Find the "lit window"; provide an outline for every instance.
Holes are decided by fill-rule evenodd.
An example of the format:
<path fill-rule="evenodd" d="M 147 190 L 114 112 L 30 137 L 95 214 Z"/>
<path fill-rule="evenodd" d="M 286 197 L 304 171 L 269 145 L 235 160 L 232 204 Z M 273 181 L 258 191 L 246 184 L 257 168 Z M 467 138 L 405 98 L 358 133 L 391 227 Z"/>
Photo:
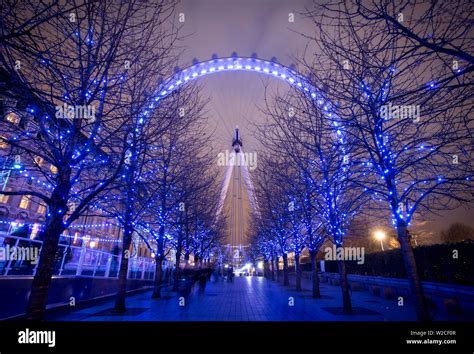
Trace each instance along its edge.
<path fill-rule="evenodd" d="M 57 169 L 54 165 L 51 165 L 50 170 L 53 174 L 57 174 L 58 170 Z"/>
<path fill-rule="evenodd" d="M 20 118 L 17 114 L 13 113 L 9 113 L 6 117 L 7 121 L 8 121 L 14 124 L 18 124 L 20 120 Z"/>
<path fill-rule="evenodd" d="M 35 164 L 39 167 L 41 167 L 41 164 L 42 166 L 44 160 L 43 159 L 42 157 L 38 156 L 37 155 L 34 159 Z"/>
<path fill-rule="evenodd" d="M 9 196 L 8 195 L 0 194 L 0 203 L 7 203 L 9 198 Z"/>
<path fill-rule="evenodd" d="M 0 137 L 0 148 L 7 148 L 8 146 L 8 144 L 5 137 L 1 136 Z"/>
<path fill-rule="evenodd" d="M 37 213 L 44 215 L 46 212 L 46 206 L 41 204 L 38 206 Z"/>
<path fill-rule="evenodd" d="M 23 209 L 27 209 L 29 205 L 30 201 L 29 197 L 27 196 L 23 196 L 21 199 L 19 206 L 19 208 Z"/>

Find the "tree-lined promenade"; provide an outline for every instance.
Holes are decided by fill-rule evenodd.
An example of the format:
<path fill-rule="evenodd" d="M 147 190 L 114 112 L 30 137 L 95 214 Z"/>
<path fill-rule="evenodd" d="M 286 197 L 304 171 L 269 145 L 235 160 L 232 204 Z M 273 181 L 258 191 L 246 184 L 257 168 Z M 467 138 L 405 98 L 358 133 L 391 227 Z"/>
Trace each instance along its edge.
<path fill-rule="evenodd" d="M 358 217 L 366 215 L 390 220 L 396 231 L 419 320 L 428 320 L 429 315 L 419 277 L 408 230 L 414 219 L 420 220 L 439 210 L 446 210 L 472 201 L 473 73 L 473 43 L 466 30 L 469 26 L 469 14 L 461 12 L 466 3 L 434 3 L 427 1 L 416 10 L 410 5 L 397 7 L 388 2 L 366 6 L 363 2 L 349 1 L 317 6 L 308 13 L 313 22 L 316 34 L 305 34 L 317 49 L 316 54 L 297 59 L 310 84 L 320 88 L 321 98 L 313 100 L 299 90 L 266 102 L 267 123 L 261 128 L 259 136 L 267 148 L 264 163 L 259 164 L 258 179 L 259 205 L 263 212 L 256 220 L 257 236 L 256 245 L 270 263 L 283 256 L 285 279 L 287 284 L 287 253 L 294 252 L 296 259 L 305 247 L 310 251 L 315 276 L 317 270 L 315 256 L 324 239 L 328 239 L 341 249 L 352 222 Z M 352 309 L 346 272 L 343 260 L 339 260 L 344 311 L 350 313 Z M 319 297 L 317 277 L 313 276 L 313 297 Z M 440 22 L 447 12 L 450 18 L 445 24 Z M 300 271 L 296 262 L 297 281 L 299 285 Z"/>
<path fill-rule="evenodd" d="M 3 111 L 15 113 L 21 119 L 14 123 L 2 116 L 1 139 L 10 149 L 1 151 L 6 162 L 21 161 L 21 172 L 45 180 L 48 188 L 2 191 L 5 195 L 26 195 L 40 200 L 47 208 L 41 236 L 43 243 L 38 267 L 33 282 L 27 312 L 27 319 L 43 318 L 60 235 L 84 213 L 104 215 L 116 219 L 123 231 L 118 293 L 115 307 L 117 311 L 125 311 L 125 287 L 132 236 L 136 234 L 143 238 L 154 254 L 157 266 L 155 297 L 159 297 L 162 264 L 166 253 L 173 247 L 188 260 L 192 253 L 196 262 L 208 259 L 219 238 L 219 221 L 215 220 L 216 193 L 209 191 L 218 190 L 215 170 L 208 146 L 209 135 L 204 129 L 203 103 L 197 87 L 189 86 L 176 92 L 159 103 L 155 97 L 161 77 L 168 75 L 177 59 L 175 48 L 179 38 L 174 16 L 175 1 L 164 0 L 151 3 L 121 2 L 100 3 L 88 1 L 77 4 L 70 2 L 29 4 L 25 2 L 7 1 L 2 8 L 1 56 Z M 93 107 L 94 117 L 70 116 L 58 115 L 57 107 L 66 105 L 72 107 Z"/>
<path fill-rule="evenodd" d="M 160 84 L 175 71 L 180 54 L 180 24 L 174 0 L 139 2 L 28 3 L 6 0 L 1 10 L 0 57 L 2 107 L 4 114 L 0 122 L 3 168 L 44 180 L 44 187 L 0 191 L 0 195 L 27 196 L 46 206 L 40 261 L 33 280 L 26 318 L 43 320 L 60 236 L 84 214 L 93 212 L 116 219 L 123 232 L 118 288 L 114 307 L 116 312 L 126 312 L 126 281 L 132 238 L 138 235 L 145 243 L 156 261 L 156 278 L 152 298 L 161 299 L 164 259 L 172 250 L 178 267 L 174 275 L 176 291 L 181 263 L 189 264 L 192 256 L 195 267 L 224 266 L 223 233 L 226 217 L 220 211 L 220 170 L 210 144 L 212 136 L 206 124 L 206 103 L 197 84 L 187 84 L 163 94 Z M 468 31 L 471 14 L 462 11 L 467 2 L 441 3 L 426 1 L 414 10 L 412 5 L 373 4 L 369 6 L 355 0 L 323 6 L 316 4 L 304 15 L 313 21 L 305 36 L 316 52 L 294 58 L 305 85 L 319 89 L 315 97 L 300 89 L 292 89 L 285 95 L 267 97 L 264 112 L 268 120 L 255 133 L 263 145 L 256 171 L 252 171 L 258 207 L 252 222 L 252 256 L 264 258 L 266 270 L 275 270 L 281 258 L 283 265 L 283 283 L 288 286 L 288 253 L 295 254 L 296 290 L 302 289 L 300 255 L 307 249 L 312 263 L 312 297 L 320 298 L 316 256 L 323 242 L 332 242 L 338 250 L 343 248 L 350 228 L 358 218 L 368 216 L 391 222 L 400 245 L 418 319 L 429 320 L 409 233 L 411 223 L 439 210 L 444 210 L 472 203 L 472 150 L 473 42 Z M 353 312 L 344 260 L 343 259 L 338 261 L 344 313 Z"/>

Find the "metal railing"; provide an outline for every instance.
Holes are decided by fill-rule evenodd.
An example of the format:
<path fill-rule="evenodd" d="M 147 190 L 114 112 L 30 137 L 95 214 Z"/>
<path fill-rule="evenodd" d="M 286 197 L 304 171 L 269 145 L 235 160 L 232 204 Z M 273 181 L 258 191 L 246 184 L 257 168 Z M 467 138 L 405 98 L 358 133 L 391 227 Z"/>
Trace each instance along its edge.
<path fill-rule="evenodd" d="M 53 275 L 58 276 L 76 276 L 109 277 L 109 278 L 118 277 L 121 261 L 121 257 L 106 251 L 84 247 L 73 246 L 68 244 L 60 243 L 55 258 L 55 263 Z M 7 235 L 0 235 L 0 276 L 34 276 L 36 273 L 41 249 L 43 242 L 15 236 Z M 142 257 L 134 256 L 129 258 L 127 278 L 132 279 L 153 280 L 155 275 L 155 263 L 153 259 Z"/>

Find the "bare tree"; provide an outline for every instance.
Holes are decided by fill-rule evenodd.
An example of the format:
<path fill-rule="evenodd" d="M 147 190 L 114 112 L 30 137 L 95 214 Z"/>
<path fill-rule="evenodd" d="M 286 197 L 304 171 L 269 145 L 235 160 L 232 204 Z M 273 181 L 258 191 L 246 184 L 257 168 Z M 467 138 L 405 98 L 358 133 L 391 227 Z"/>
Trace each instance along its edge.
<path fill-rule="evenodd" d="M 176 269 L 174 275 L 174 280 L 173 289 L 177 290 L 180 271 L 180 265 L 182 254 L 189 257 L 190 247 L 185 251 L 186 240 L 190 240 L 191 227 L 192 221 L 200 211 L 198 206 L 207 203 L 217 203 L 212 200 L 202 200 L 203 196 L 207 194 L 210 190 L 217 190 L 216 185 L 217 171 L 213 168 L 215 164 L 210 143 L 210 134 L 206 132 L 196 123 L 193 129 L 189 129 L 186 133 L 187 156 L 180 162 L 186 166 L 185 176 L 177 181 L 176 188 L 178 207 L 174 219 L 174 235 L 170 241 L 175 251 L 175 257 Z"/>
<path fill-rule="evenodd" d="M 356 213 L 365 205 L 367 193 L 354 183 L 362 173 L 355 163 L 354 157 L 357 152 L 350 138 L 343 135 L 339 127 L 332 118 L 335 110 L 329 103 L 314 99 L 302 91 L 295 91 L 286 96 L 277 97 L 273 106 L 267 103 L 267 113 L 269 121 L 262 130 L 263 140 L 269 149 L 285 156 L 286 168 L 280 168 L 287 176 L 287 181 L 299 181 L 299 188 L 303 193 L 294 190 L 289 192 L 301 199 L 299 210 L 302 214 L 300 220 L 306 219 L 306 243 L 314 253 L 313 262 L 317 251 L 327 235 L 335 245 L 338 253 L 342 251 L 344 239 L 350 224 Z M 348 314 L 352 311 L 344 259 L 337 258 L 341 282 L 344 310 Z M 314 294 L 318 296 L 318 285 L 316 282 L 313 286 Z M 311 208 L 315 213 L 305 215 Z"/>
<path fill-rule="evenodd" d="M 256 170 L 256 192 L 259 208 L 259 217 L 264 226 L 264 232 L 267 233 L 266 241 L 270 244 L 270 249 L 275 250 L 277 264 L 280 256 L 283 260 L 283 284 L 289 286 L 288 267 L 288 254 L 291 248 L 291 233 L 288 226 L 291 215 L 291 206 L 287 186 L 277 182 L 280 182 L 272 177 L 278 174 L 275 172 L 285 166 L 284 161 L 281 157 L 273 156 L 268 155 L 261 159 Z M 277 278 L 280 279 L 280 273 L 277 267 Z"/>
<path fill-rule="evenodd" d="M 474 239 L 474 229 L 468 225 L 461 223 L 452 223 L 447 229 L 442 231 L 440 236 L 442 241 L 446 243 L 462 242 L 462 241 Z"/>
<path fill-rule="evenodd" d="M 147 38 L 147 33 L 154 33 L 147 46 L 161 43 L 165 49 L 170 45 L 167 31 L 153 32 L 153 28 L 169 16 L 173 9 L 173 2 L 160 1 L 153 4 L 134 2 L 85 2 L 80 6 L 63 6 L 58 3 L 44 4 L 43 13 L 33 14 L 27 10 L 25 24 L 18 23 L 24 2 L 11 2 L 2 20 L 2 52 L 0 59 L 2 73 L 5 80 L 4 95 L 17 103 L 9 109 L 17 114 L 25 113 L 17 124 L 12 124 L 11 119 L 1 121 L 3 135 L 2 140 L 12 147 L 11 154 L 19 156 L 28 175 L 47 180 L 47 187 L 43 190 L 21 190 L 1 193 L 9 195 L 25 195 L 40 198 L 48 207 L 45 225 L 41 235 L 43 242 L 39 264 L 33 282 L 27 312 L 27 319 L 39 319 L 43 317 L 59 239 L 62 232 L 87 209 L 97 196 L 106 190 L 121 172 L 125 158 L 123 121 L 123 107 L 127 92 L 127 84 L 136 78 L 129 70 L 130 66 L 140 62 L 140 57 L 148 50 L 143 41 L 136 41 L 139 31 Z M 44 19 L 34 23 L 40 17 Z"/>
<path fill-rule="evenodd" d="M 376 205 L 388 207 L 398 236 L 419 320 L 425 320 L 429 318 L 407 228 L 414 218 L 423 214 L 456 207 L 471 200 L 472 178 L 472 98 L 473 94 L 472 59 L 468 53 L 474 45 L 467 29 L 470 21 L 456 3 L 423 2 L 417 3 L 410 2 L 367 4 L 357 1 L 322 5 L 315 5 L 309 14 L 315 24 L 316 34 L 309 36 L 316 48 L 314 57 L 302 61 L 313 81 L 337 108 L 336 117 L 344 134 L 353 138 L 354 144 L 365 152 L 357 157 L 359 164 L 365 167 L 364 178 L 358 180 L 359 185 L 371 193 Z"/>

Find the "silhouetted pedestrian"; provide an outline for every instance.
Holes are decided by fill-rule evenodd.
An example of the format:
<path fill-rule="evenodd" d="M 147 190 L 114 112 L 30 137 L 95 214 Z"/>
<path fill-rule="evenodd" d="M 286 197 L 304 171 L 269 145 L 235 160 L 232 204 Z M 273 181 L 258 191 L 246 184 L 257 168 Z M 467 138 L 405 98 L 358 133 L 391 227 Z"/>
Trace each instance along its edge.
<path fill-rule="evenodd" d="M 206 285 L 207 279 L 207 275 L 205 271 L 202 271 L 200 275 L 199 276 L 199 287 L 200 293 L 204 293 Z"/>

